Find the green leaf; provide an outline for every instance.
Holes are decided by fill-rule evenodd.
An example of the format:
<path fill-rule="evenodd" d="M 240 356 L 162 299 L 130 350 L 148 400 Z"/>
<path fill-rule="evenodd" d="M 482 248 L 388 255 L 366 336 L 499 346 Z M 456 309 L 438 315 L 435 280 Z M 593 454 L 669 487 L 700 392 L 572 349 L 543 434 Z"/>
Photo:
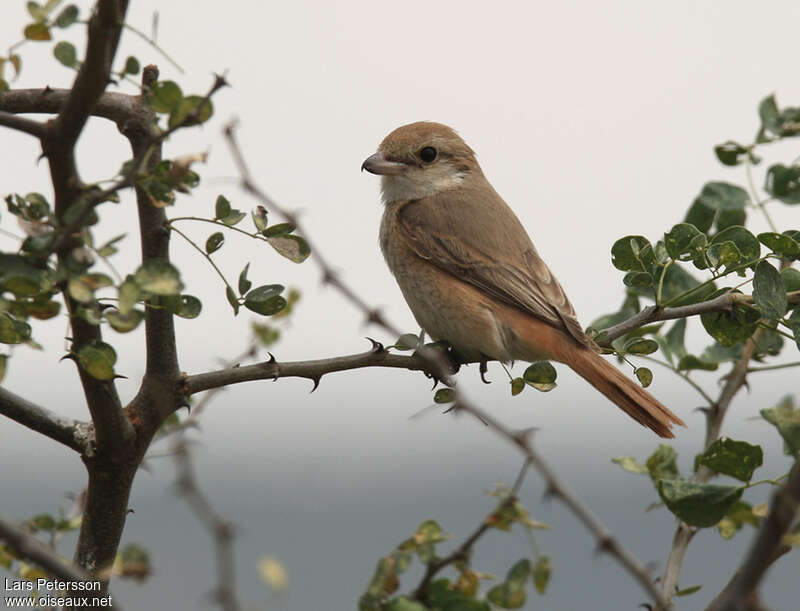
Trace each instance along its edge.
<path fill-rule="evenodd" d="M 5 376 L 7 368 L 8 355 L 4 354 L 0 354 L 0 382 L 1 384 Z M 2 554 L 0 552 L 0 557 Z"/>
<path fill-rule="evenodd" d="M 36 41 L 46 41 L 51 40 L 52 36 L 49 27 L 43 23 L 32 23 L 25 27 L 24 32 L 24 39 Z"/>
<path fill-rule="evenodd" d="M 800 450 L 800 410 L 795 409 L 792 396 L 790 395 L 781 400 L 775 407 L 764 409 L 760 411 L 761 416 L 768 422 L 776 427 L 784 442 L 784 449 L 785 453 L 791 456 L 797 457 Z"/>
<path fill-rule="evenodd" d="M 71 297 L 77 301 L 83 303 L 88 303 L 94 300 L 94 292 L 85 274 L 80 276 L 71 276 L 68 278 L 67 285 L 68 292 Z"/>
<path fill-rule="evenodd" d="M 131 312 L 136 302 L 139 300 L 141 292 L 139 286 L 131 275 L 119 286 L 118 304 L 118 308 L 121 314 L 125 315 Z"/>
<path fill-rule="evenodd" d="M 239 310 L 239 302 L 237 296 L 233 290 L 230 286 L 226 286 L 226 297 L 229 303 L 232 307 L 236 316 Z"/>
<path fill-rule="evenodd" d="M 694 225 L 687 223 L 680 223 L 673 226 L 669 233 L 664 234 L 664 245 L 670 257 L 675 260 L 679 259 L 681 255 L 688 254 L 695 256 L 700 253 L 707 242 L 707 237 L 697 229 Z"/>
<path fill-rule="evenodd" d="M 703 585 L 697 585 L 686 588 L 682 589 L 676 592 L 674 596 L 681 597 L 688 596 L 695 593 L 701 589 Z"/>
<path fill-rule="evenodd" d="M 195 95 L 191 95 L 183 98 L 172 108 L 167 126 L 171 128 L 178 126 L 193 126 L 201 124 L 207 121 L 213 115 L 213 106 L 211 100 Z"/>
<path fill-rule="evenodd" d="M 658 343 L 654 340 L 641 337 L 635 337 L 625 342 L 623 349 L 624 352 L 637 355 L 646 355 L 654 353 L 658 350 Z"/>
<path fill-rule="evenodd" d="M 772 251 L 784 257 L 796 260 L 800 257 L 800 244 L 788 235 L 771 232 L 757 234 L 758 240 Z"/>
<path fill-rule="evenodd" d="M 685 341 L 686 319 L 682 318 L 674 323 L 670 329 L 664 336 L 661 347 L 671 364 L 674 358 L 679 359 L 686 354 Z"/>
<path fill-rule="evenodd" d="M 151 87 L 150 94 L 146 96 L 146 101 L 151 108 L 156 112 L 161 113 L 171 113 L 174 108 L 176 108 L 183 98 L 182 92 L 179 86 L 173 81 L 160 81 Z"/>
<path fill-rule="evenodd" d="M 234 226 L 246 217 L 246 214 L 238 210 L 234 209 L 235 210 L 231 210 L 230 214 L 220 220 L 226 225 L 229 226 Z"/>
<path fill-rule="evenodd" d="M 229 200 L 222 195 L 218 195 L 215 204 L 215 219 L 220 220 L 230 215 L 231 213 L 231 206 Z"/>
<path fill-rule="evenodd" d="M 418 335 L 411 333 L 405 333 L 400 336 L 395 343 L 394 346 L 397 350 L 405 351 L 414 350 L 419 346 L 420 339 Z"/>
<path fill-rule="evenodd" d="M 638 463 L 634 457 L 628 456 L 620 456 L 622 457 L 611 458 L 612 462 L 619 465 L 626 471 L 637 474 L 649 474 L 649 470 L 647 466 Z"/>
<path fill-rule="evenodd" d="M 264 231 L 267 227 L 267 211 L 263 206 L 259 206 L 251 212 L 252 219 L 256 230 L 260 233 Z"/>
<path fill-rule="evenodd" d="M 652 371 L 648 368 L 644 367 L 640 367 L 635 370 L 635 374 L 640 383 L 641 383 L 642 387 L 646 388 L 652 383 L 653 375 Z"/>
<path fill-rule="evenodd" d="M 623 278 L 623 282 L 626 286 L 633 287 L 652 287 L 655 283 L 653 276 L 650 272 L 632 271 L 634 272 L 628 272 Z"/>
<path fill-rule="evenodd" d="M 745 524 L 750 524 L 757 527 L 759 524 L 759 518 L 753 513 L 753 509 L 751 505 L 742 501 L 736 501 L 731 507 L 725 516 L 720 521 L 717 525 L 718 532 L 722 538 L 729 539 L 733 537 L 735 533 L 742 529 Z"/>
<path fill-rule="evenodd" d="M 715 371 L 718 367 L 718 363 L 705 361 L 693 355 L 688 354 L 681 357 L 678 362 L 677 367 L 677 371 L 687 371 L 696 370 Z"/>
<path fill-rule="evenodd" d="M 742 158 L 747 156 L 749 152 L 749 149 L 733 141 L 728 141 L 714 147 L 714 152 L 721 163 L 728 166 L 738 166 L 743 160 Z"/>
<path fill-rule="evenodd" d="M 54 20 L 54 25 L 60 28 L 66 28 L 76 22 L 79 16 L 79 8 L 75 5 L 69 5 L 63 9 Z"/>
<path fill-rule="evenodd" d="M 785 285 L 782 277 L 776 268 L 771 265 L 767 260 L 761 260 L 756 267 L 753 282 L 753 297 L 756 305 L 765 319 L 774 321 L 784 316 L 788 308 Z"/>
<path fill-rule="evenodd" d="M 444 388 L 436 391 L 434 398 L 434 402 L 438 404 L 443 404 L 452 403 L 455 399 L 455 393 L 453 389 L 448 388 Z"/>
<path fill-rule="evenodd" d="M 675 479 L 680 477 L 676 462 L 677 454 L 673 448 L 665 444 L 660 444 L 653 454 L 647 459 L 646 464 L 647 469 L 651 477 L 654 482 L 667 479 Z"/>
<path fill-rule="evenodd" d="M 137 58 L 133 56 L 128 56 L 126 60 L 123 72 L 125 74 L 137 75 L 140 71 L 140 64 Z"/>
<path fill-rule="evenodd" d="M 749 482 L 755 469 L 763 464 L 763 452 L 761 447 L 757 445 L 752 445 L 744 441 L 737 441 L 723 437 L 713 442 L 699 458 L 699 462 L 715 472 L 733 477 L 745 482 Z"/>
<path fill-rule="evenodd" d="M 732 311 L 722 312 L 713 312 L 701 314 L 701 322 L 706 331 L 723 346 L 729 347 L 748 339 L 753 333 L 761 316 L 758 310 L 751 307 L 736 305 Z M 730 291 L 731 289 L 723 288 L 708 297 L 712 298 Z"/>
<path fill-rule="evenodd" d="M 552 571 L 551 562 L 549 556 L 541 555 L 537 560 L 532 569 L 532 577 L 536 591 L 540 594 L 544 594 L 548 585 Z"/>
<path fill-rule="evenodd" d="M 545 392 L 549 391 L 556 387 L 555 381 L 557 377 L 557 373 L 552 364 L 547 361 L 541 361 L 532 364 L 527 368 L 523 374 L 523 378 L 527 384 L 535 388 L 540 391 Z"/>
<path fill-rule="evenodd" d="M 487 594 L 487 599 L 494 604 L 503 609 L 515 609 L 520 608 L 525 604 L 526 598 L 525 582 L 531 573 L 531 565 L 529 560 L 523 559 L 518 562 L 510 569 L 505 582 L 497 585 L 490 589 Z"/>
<path fill-rule="evenodd" d="M 267 316 L 275 314 L 285 308 L 287 303 L 285 299 L 279 295 L 283 292 L 284 286 L 275 284 L 277 285 L 264 285 L 250 291 L 245 295 L 244 306 L 254 312 Z"/>
<path fill-rule="evenodd" d="M 781 120 L 774 94 L 765 98 L 760 102 L 758 110 L 762 125 L 762 129 L 765 129 L 777 136 L 780 135 L 782 121 Z"/>
<path fill-rule="evenodd" d="M 524 379 L 520 377 L 516 377 L 510 381 L 511 387 L 511 393 L 513 397 L 519 394 L 523 391 L 525 387 L 525 383 Z"/>
<path fill-rule="evenodd" d="M 134 277 L 136 283 L 141 290 L 157 295 L 163 295 L 165 296 L 179 294 L 183 287 L 178 269 L 173 266 L 170 262 L 164 259 L 151 259 L 144 262 L 136 271 Z"/>
<path fill-rule="evenodd" d="M 761 246 L 757 238 L 749 231 L 745 228 L 737 225 L 728 227 L 716 234 L 711 240 L 710 244 L 719 244 L 729 240 L 734 243 L 741 254 L 741 262 L 746 263 L 757 260 L 760 256 Z"/>
<path fill-rule="evenodd" d="M 186 319 L 194 319 L 200 315 L 202 308 L 202 302 L 196 297 L 184 294 L 180 296 L 180 307 L 176 314 L 180 317 Z"/>
<path fill-rule="evenodd" d="M 730 269 L 742 260 L 743 256 L 735 242 L 729 240 L 711 244 L 706 251 L 706 257 L 712 268 L 716 270 L 724 266 Z"/>
<path fill-rule="evenodd" d="M 402 596 L 391 601 L 387 607 L 385 607 L 386 611 L 427 611 L 429 608 L 418 602 L 414 601 Z"/>
<path fill-rule="evenodd" d="M 773 197 L 787 204 L 796 204 L 800 203 L 800 166 L 793 165 L 789 167 L 782 164 L 773 164 L 767 171 L 765 186 L 765 190 Z"/>
<path fill-rule="evenodd" d="M 54 55 L 59 62 L 65 66 L 70 68 L 74 68 L 78 65 L 76 48 L 70 42 L 61 41 L 55 45 L 53 51 Z"/>
<path fill-rule="evenodd" d="M 104 317 L 115 331 L 122 333 L 130 332 L 136 328 L 144 318 L 144 313 L 137 309 L 133 309 L 125 315 L 117 310 L 111 309 L 104 312 Z"/>
<path fill-rule="evenodd" d="M 215 232 L 208 237 L 206 241 L 205 248 L 206 253 L 210 254 L 218 250 L 224 244 L 225 238 L 222 232 Z"/>
<path fill-rule="evenodd" d="M 247 277 L 248 272 L 250 263 L 247 263 L 240 274 L 238 280 L 238 289 L 240 294 L 243 295 L 249 291 L 252 285 L 251 281 L 248 280 Z"/>
<path fill-rule="evenodd" d="M 701 192 L 694 201 L 687 214 L 685 222 L 693 225 L 703 232 L 707 233 L 716 221 L 717 228 L 721 230 L 731 225 L 743 223 L 745 219 L 744 210 L 750 201 L 746 190 L 738 186 L 723 182 L 710 182 L 705 184 Z"/>
<path fill-rule="evenodd" d="M 787 268 L 780 271 L 787 292 L 791 292 L 800 290 L 800 270 L 793 268 Z"/>
<path fill-rule="evenodd" d="M 79 348 L 77 355 L 78 361 L 80 365 L 88 374 L 97 379 L 105 381 L 111 380 L 115 377 L 114 366 L 117 358 L 116 353 L 111 345 L 96 340 L 92 340 Z"/>
<path fill-rule="evenodd" d="M 2 312 L 0 315 L 0 343 L 7 344 L 18 344 L 23 342 L 26 338 L 19 325 L 20 321 L 17 321 L 6 312 Z"/>
<path fill-rule="evenodd" d="M 728 486 L 711 484 L 701 484 L 681 479 L 663 479 L 658 481 L 657 487 L 660 497 L 670 511 L 689 525 L 700 527 L 710 527 L 718 523 L 725 515 L 734 503 L 740 499 L 745 487 Z"/>
<path fill-rule="evenodd" d="M 662 289 L 662 300 L 670 302 L 672 306 L 687 305 L 706 300 L 711 293 L 715 292 L 715 287 L 713 283 L 706 284 L 700 287 L 700 282 L 679 265 L 671 265 L 664 274 L 664 279 Z"/>
<path fill-rule="evenodd" d="M 287 235 L 266 239 L 269 243 L 278 253 L 296 263 L 301 263 L 310 255 L 310 248 L 306 240 L 299 236 L 295 235 Z"/>
<path fill-rule="evenodd" d="M 265 237 L 276 237 L 291 234 L 297 227 L 292 223 L 287 222 L 273 225 L 261 232 Z"/>
<path fill-rule="evenodd" d="M 637 235 L 631 235 L 618 239 L 611 248 L 612 260 L 612 264 L 618 269 L 625 271 L 639 271 L 648 272 L 655 259 L 651 244 L 645 237 Z"/>

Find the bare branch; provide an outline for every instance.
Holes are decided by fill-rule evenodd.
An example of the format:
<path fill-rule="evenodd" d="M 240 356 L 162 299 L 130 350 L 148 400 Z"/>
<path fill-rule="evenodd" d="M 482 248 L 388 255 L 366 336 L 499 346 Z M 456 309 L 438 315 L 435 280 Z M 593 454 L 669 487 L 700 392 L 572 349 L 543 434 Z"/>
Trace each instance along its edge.
<path fill-rule="evenodd" d="M 788 532 L 800 509 L 800 461 L 796 461 L 785 484 L 774 493 L 769 513 L 759 529 L 754 542 L 741 567 L 719 596 L 712 602 L 706 611 L 746 611 L 750 608 L 748 604 L 767 570 L 775 560 L 785 553 L 783 538 Z"/>
<path fill-rule="evenodd" d="M 5 126 L 41 139 L 45 133 L 45 127 L 42 123 L 22 117 L 17 116 L 11 113 L 0 111 L 0 126 Z"/>
<path fill-rule="evenodd" d="M 82 454 L 90 452 L 92 437 L 91 431 L 87 423 L 63 417 L 43 407 L 37 405 L 5 389 L 0 388 L 0 413 L 21 424 L 58 442 Z"/>

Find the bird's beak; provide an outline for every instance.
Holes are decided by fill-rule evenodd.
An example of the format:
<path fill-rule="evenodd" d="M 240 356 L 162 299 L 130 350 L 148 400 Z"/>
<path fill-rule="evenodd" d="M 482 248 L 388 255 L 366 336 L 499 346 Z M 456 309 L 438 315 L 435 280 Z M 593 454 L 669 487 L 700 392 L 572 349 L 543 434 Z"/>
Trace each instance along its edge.
<path fill-rule="evenodd" d="M 362 163 L 361 170 L 366 170 L 372 174 L 383 175 L 398 175 L 404 173 L 406 169 L 406 164 L 399 162 L 388 160 L 381 152 L 377 152 L 369 157 Z"/>

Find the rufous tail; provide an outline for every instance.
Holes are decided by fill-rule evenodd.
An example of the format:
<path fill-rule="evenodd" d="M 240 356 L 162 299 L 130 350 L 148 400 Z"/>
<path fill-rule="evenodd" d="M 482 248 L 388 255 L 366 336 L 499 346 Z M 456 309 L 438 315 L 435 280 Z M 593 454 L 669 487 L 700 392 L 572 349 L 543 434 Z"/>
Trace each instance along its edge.
<path fill-rule="evenodd" d="M 672 424 L 686 426 L 684 422 L 635 382 L 629 378 L 598 354 L 587 348 L 576 347 L 565 362 L 582 377 L 639 423 L 649 428 L 662 438 L 674 438 L 671 428 Z"/>

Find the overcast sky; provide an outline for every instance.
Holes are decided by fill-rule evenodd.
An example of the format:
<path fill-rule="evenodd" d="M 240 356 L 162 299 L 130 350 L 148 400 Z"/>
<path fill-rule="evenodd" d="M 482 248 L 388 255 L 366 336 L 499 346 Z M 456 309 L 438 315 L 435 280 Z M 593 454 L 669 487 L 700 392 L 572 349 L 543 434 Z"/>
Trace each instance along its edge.
<path fill-rule="evenodd" d="M 773 91 L 784 106 L 800 103 L 796 64 L 796 32 L 800 8 L 796 2 L 501 2 L 206 2 L 132 1 L 128 22 L 149 33 L 153 10 L 160 10 L 158 41 L 187 71 L 181 75 L 155 50 L 126 32 L 119 52 L 160 66 L 163 79 L 177 79 L 186 93 L 205 93 L 215 73 L 226 71 L 232 86 L 215 96 L 216 115 L 204 128 L 178 133 L 165 147 L 167 156 L 210 150 L 202 185 L 192 196 L 181 195 L 170 215 L 210 214 L 218 192 L 244 210 L 257 204 L 235 188 L 235 168 L 219 133 L 224 122 L 238 118 L 242 145 L 259 184 L 284 205 L 298 211 L 317 245 L 367 301 L 381 307 L 395 325 L 413 333 L 418 330 L 378 251 L 379 179 L 358 170 L 387 132 L 404 123 L 425 119 L 450 124 L 476 150 L 486 175 L 527 227 L 540 253 L 564 285 L 583 324 L 618 307 L 623 295 L 621 275 L 610 263 L 609 247 L 617 238 L 634 232 L 656 240 L 677 221 L 709 179 L 744 183 L 743 171 L 719 165 L 711 147 L 729 138 L 749 143 L 758 127 L 756 104 Z M 365 371 L 328 376 L 312 396 L 308 381 L 253 382 L 225 393 L 206 414 L 196 453 L 210 496 L 243 533 L 237 557 L 244 599 L 261 603 L 269 596 L 256 577 L 255 562 L 261 553 L 279 557 L 288 567 L 292 588 L 269 607 L 290 610 L 352 608 L 375 563 L 425 518 L 437 517 L 457 541 L 463 539 L 491 507 L 481 493 L 496 480 L 512 481 L 520 462 L 515 450 L 472 422 L 435 415 L 408 419 L 431 402 L 428 379 L 404 371 Z M 511 398 L 505 375 L 496 363 L 490 367 L 491 386 L 480 385 L 474 366 L 460 377 L 473 399 L 512 426 L 539 427 L 536 443 L 560 473 L 643 560 L 663 568 L 675 522 L 665 511 L 642 512 L 656 497 L 648 481 L 623 474 L 608 459 L 628 453 L 645 458 L 658 440 L 614 408 L 567 368 L 560 367 L 557 391 Z M 128 609 L 205 607 L 213 574 L 207 537 L 170 490 L 173 474 L 170 459 L 159 459 L 136 480 L 126 541 L 139 541 L 152 549 L 157 575 L 145 586 L 117 585 Z M 307 359 L 363 351 L 367 334 L 392 343 L 331 289 L 322 289 L 314 264 L 295 265 L 231 235 L 215 259 L 232 279 L 249 260 L 253 282 L 295 285 L 304 295 L 275 354 L 279 360 Z M 610 560 L 593 556 L 591 539 L 559 504 L 541 504 L 541 482 L 532 476 L 522 495 L 536 517 L 554 525 L 539 543 L 554 558 L 553 588 L 535 608 L 633 609 L 643 599 L 639 589 Z M 6 469 L 0 512 L 16 518 L 51 510 L 84 480 L 76 457 L 12 423 L 1 424 L 0 444 Z M 240 352 L 248 340 L 249 314 L 232 317 L 218 277 L 195 253 L 175 239 L 172 256 L 181 266 L 188 292 L 203 298 L 203 314 L 195 321 L 178 321 L 181 369 L 194 374 Z M 45 352 L 16 349 L 4 385 L 67 416 L 87 417 L 72 363 L 61 362 L 67 321 L 60 317 L 34 327 Z M 772 429 L 751 417 L 794 388 L 792 373 L 769 373 L 752 381 L 752 393 L 739 396 L 726 422 L 727 435 L 771 444 L 763 476 L 783 474 L 787 464 Z M 709 530 L 690 547 L 681 586 L 706 585 L 679 608 L 700 608 L 725 583 L 753 532 L 726 543 Z M 38 147 L 30 138 L 1 130 L 0 193 L 39 191 L 51 196 L 45 162 L 37 164 Z M 690 425 L 675 441 L 684 470 L 701 446 L 704 424 L 695 392 L 660 369 L 651 390 Z M 79 168 L 85 181 L 107 178 L 128 158 L 126 145 L 113 126 L 96 119 L 79 141 Z M 24 71 L 14 87 L 68 86 L 74 74 L 51 59 L 52 43 L 21 46 Z M 500 533 L 480 544 L 480 569 L 500 574 L 529 551 L 523 536 Z M 120 393 L 132 398 L 144 367 L 140 333 L 110 337 L 119 352 Z M 769 580 L 765 600 L 781 609 L 796 599 L 796 558 L 788 557 Z M 129 197 L 102 208 L 98 242 L 136 226 Z M 0 49 L 18 40 L 26 19 L 23 1 L 3 0 L 0 16 Z M 139 238 L 130 232 L 131 253 L 114 260 L 123 273 L 135 269 Z M 799 225 L 795 209 L 774 207 L 773 215 L 781 229 Z M 792 142 L 768 152 L 784 162 L 798 155 Z M 0 212 L 1 228 L 20 233 L 11 216 Z M 714 394 L 719 374 L 696 376 Z M 200 241 L 211 232 L 206 226 L 186 227 Z M 83 49 L 79 27 L 64 35 Z M 753 231 L 767 230 L 762 218 L 753 218 Z M 14 248 L 14 241 L 0 234 L 2 249 Z M 709 342 L 700 334 L 694 335 L 697 350 Z"/>

